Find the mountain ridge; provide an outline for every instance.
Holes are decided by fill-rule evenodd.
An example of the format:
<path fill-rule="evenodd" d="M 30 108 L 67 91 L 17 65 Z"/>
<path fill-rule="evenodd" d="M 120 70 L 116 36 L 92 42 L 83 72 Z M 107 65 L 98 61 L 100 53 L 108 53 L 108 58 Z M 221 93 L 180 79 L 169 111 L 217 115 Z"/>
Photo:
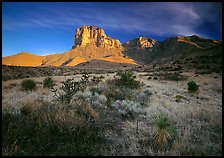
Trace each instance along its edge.
<path fill-rule="evenodd" d="M 149 37 L 141 36 L 122 44 L 120 41 L 114 38 L 107 36 L 105 32 L 102 28 L 91 26 L 84 25 L 76 29 L 76 34 L 74 40 L 74 44 L 71 49 L 60 54 L 52 54 L 44 56 L 35 55 L 29 52 L 23 52 L 2 58 L 2 65 L 27 66 L 75 66 L 81 63 L 86 62 L 93 60 L 99 60 L 113 62 L 133 64 L 135 65 L 142 64 L 147 64 L 160 62 L 178 59 L 182 57 L 190 56 L 196 53 L 203 54 L 203 50 L 214 47 L 218 45 L 222 45 L 222 40 L 217 40 L 207 39 L 200 36 L 195 35 L 189 36 L 176 36 L 168 38 L 163 41 L 158 41 Z"/>

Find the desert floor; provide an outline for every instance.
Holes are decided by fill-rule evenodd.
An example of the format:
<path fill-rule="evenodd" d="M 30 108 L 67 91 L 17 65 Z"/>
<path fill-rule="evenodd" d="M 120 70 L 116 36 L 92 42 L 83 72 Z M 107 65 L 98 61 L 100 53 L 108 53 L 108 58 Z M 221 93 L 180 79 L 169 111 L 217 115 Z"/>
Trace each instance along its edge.
<path fill-rule="evenodd" d="M 152 93 L 149 100 L 147 101 L 147 105 L 144 109 L 147 113 L 146 117 L 142 118 L 141 117 L 130 120 L 124 119 L 114 131 L 108 130 L 105 134 L 107 138 L 115 142 L 120 145 L 111 147 L 110 150 L 100 151 L 101 155 L 155 155 L 151 149 L 143 145 L 139 144 L 139 140 L 147 139 L 155 130 L 150 119 L 152 115 L 164 114 L 174 121 L 181 137 L 180 141 L 168 152 L 158 154 L 161 155 L 196 155 L 202 153 L 206 155 L 220 155 L 222 151 L 221 133 L 215 133 L 220 140 L 212 141 L 211 135 L 214 133 L 213 128 L 218 127 L 218 129 L 222 129 L 222 76 L 218 74 L 195 75 L 193 72 L 182 73 L 189 77 L 188 80 L 182 81 L 172 81 L 156 79 L 148 79 L 148 73 L 144 72 L 140 73 L 136 72 L 137 80 L 145 84 L 144 86 L 134 91 L 137 94 L 148 88 Z M 38 90 L 30 92 L 20 91 L 21 87 L 20 84 L 23 79 L 4 81 L 2 81 L 2 111 L 10 111 L 13 113 L 18 113 L 22 105 L 40 99 L 49 102 L 53 102 L 54 100 L 53 93 L 48 89 L 42 88 L 44 77 L 37 77 L 35 78 L 30 78 L 37 82 Z M 53 80 L 55 80 L 58 88 L 60 87 L 65 79 L 72 78 L 79 80 L 82 75 L 76 75 L 72 76 L 52 76 Z M 187 83 L 192 80 L 195 81 L 199 86 L 199 92 L 196 94 L 189 93 Z M 105 76 L 99 84 L 103 85 L 106 80 L 114 79 L 115 73 L 109 74 L 90 74 L 90 78 L 93 76 Z M 182 96 L 178 102 L 176 97 L 177 95 Z M 194 149 L 191 153 L 189 148 Z"/>

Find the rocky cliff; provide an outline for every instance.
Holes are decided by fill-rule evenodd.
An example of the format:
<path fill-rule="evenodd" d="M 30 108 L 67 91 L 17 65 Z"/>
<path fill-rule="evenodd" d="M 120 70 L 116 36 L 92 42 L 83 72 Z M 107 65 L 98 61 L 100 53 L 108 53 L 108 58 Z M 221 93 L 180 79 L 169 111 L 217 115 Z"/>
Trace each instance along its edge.
<path fill-rule="evenodd" d="M 114 48 L 123 49 L 122 45 L 119 40 L 117 40 L 113 38 L 107 36 L 102 28 L 96 28 L 98 27 L 84 25 L 84 26 L 79 27 L 76 31 L 76 34 L 74 40 L 74 44 L 73 49 L 77 47 L 77 46 L 84 47 L 89 43 L 98 47 L 102 47 L 105 48 L 110 49 Z"/>
<path fill-rule="evenodd" d="M 123 45 L 125 49 L 125 50 L 140 49 L 146 49 L 154 47 L 158 42 L 155 40 L 151 38 L 144 37 L 140 37 L 138 38 L 137 38 L 133 40 L 129 41 L 124 44 Z"/>
<path fill-rule="evenodd" d="M 149 62 L 147 61 L 151 61 L 151 58 L 154 51 L 157 50 L 159 43 L 158 41 L 151 38 L 143 37 L 139 37 L 137 38 L 136 38 L 123 44 L 124 49 L 124 54 L 128 56 L 138 62 L 144 64 Z"/>

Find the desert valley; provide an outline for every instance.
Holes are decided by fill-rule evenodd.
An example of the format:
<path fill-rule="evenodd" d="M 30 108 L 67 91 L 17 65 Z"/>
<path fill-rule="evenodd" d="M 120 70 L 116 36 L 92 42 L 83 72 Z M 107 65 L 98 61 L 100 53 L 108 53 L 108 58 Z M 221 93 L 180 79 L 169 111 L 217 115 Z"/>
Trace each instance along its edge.
<path fill-rule="evenodd" d="M 196 35 L 188 36 L 177 36 L 168 38 L 163 41 L 141 36 L 122 44 L 119 40 L 108 36 L 102 28 L 84 25 L 77 28 L 74 43 L 69 50 L 63 53 L 40 56 L 25 51 L 12 56 L 2 57 L 2 132 L 3 137 L 2 150 L 2 155 L 45 155 L 49 156 L 60 155 L 65 156 L 69 155 L 78 156 L 82 155 L 113 156 L 171 156 L 222 156 L 222 41 L 204 38 Z"/>

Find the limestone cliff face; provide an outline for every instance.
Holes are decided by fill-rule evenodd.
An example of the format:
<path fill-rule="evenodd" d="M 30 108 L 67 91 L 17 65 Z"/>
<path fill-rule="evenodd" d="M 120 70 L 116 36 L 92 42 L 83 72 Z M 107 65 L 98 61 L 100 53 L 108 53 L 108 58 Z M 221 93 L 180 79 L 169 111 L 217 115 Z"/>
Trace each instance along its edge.
<path fill-rule="evenodd" d="M 125 47 L 125 50 L 140 49 L 145 49 L 154 47 L 157 43 L 157 41 L 150 38 L 144 37 L 141 37 L 137 38 L 133 40 L 129 41 L 122 45 Z"/>
<path fill-rule="evenodd" d="M 84 25 L 84 26 L 79 27 L 76 31 L 75 39 L 73 48 L 75 48 L 78 46 L 84 47 L 89 43 L 98 47 L 102 47 L 105 48 L 110 49 L 114 48 L 123 49 L 122 45 L 119 40 L 113 39 L 115 38 L 108 37 L 105 33 L 103 29 L 92 26 L 88 26 Z"/>

